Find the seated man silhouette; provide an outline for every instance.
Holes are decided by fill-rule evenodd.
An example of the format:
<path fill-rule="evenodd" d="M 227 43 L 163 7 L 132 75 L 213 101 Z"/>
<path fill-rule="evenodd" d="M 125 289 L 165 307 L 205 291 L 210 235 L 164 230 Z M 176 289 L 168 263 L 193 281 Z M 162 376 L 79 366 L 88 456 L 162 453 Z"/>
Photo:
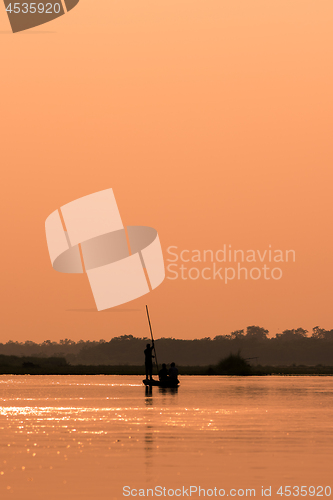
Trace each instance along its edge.
<path fill-rule="evenodd" d="M 177 367 L 176 367 L 174 362 L 172 362 L 170 366 L 169 373 L 169 377 L 171 381 L 177 381 L 178 379 L 178 371 Z"/>
<path fill-rule="evenodd" d="M 145 362 L 146 380 L 148 380 L 148 377 L 151 381 L 152 379 L 152 371 L 153 365 L 152 358 L 154 358 L 152 352 L 154 348 L 154 342 L 153 342 L 151 347 L 149 343 L 147 344 L 146 345 L 146 349 L 144 350 L 145 358 Z"/>
<path fill-rule="evenodd" d="M 168 376 L 168 370 L 165 363 L 163 363 L 162 366 L 161 370 L 159 372 L 159 379 L 161 382 L 165 382 L 167 381 L 169 377 Z"/>

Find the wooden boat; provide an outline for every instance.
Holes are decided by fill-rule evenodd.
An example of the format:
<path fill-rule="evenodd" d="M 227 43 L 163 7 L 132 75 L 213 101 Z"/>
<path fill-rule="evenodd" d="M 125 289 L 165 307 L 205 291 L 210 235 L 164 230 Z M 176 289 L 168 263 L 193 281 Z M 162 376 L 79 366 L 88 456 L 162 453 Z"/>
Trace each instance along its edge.
<path fill-rule="evenodd" d="M 148 379 L 144 379 L 143 381 L 144 385 L 152 387 L 152 386 L 156 386 L 164 388 L 176 388 L 178 387 L 180 382 L 179 381 L 178 379 L 175 381 L 172 380 L 162 381 L 151 379 L 153 380 Z"/>

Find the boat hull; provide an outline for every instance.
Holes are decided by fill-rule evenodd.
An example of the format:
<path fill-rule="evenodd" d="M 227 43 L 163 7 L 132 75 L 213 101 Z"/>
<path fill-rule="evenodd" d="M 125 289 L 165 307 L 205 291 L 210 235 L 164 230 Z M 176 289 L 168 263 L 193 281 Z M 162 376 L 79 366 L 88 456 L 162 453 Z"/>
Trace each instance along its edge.
<path fill-rule="evenodd" d="M 152 387 L 152 386 L 156 386 L 164 388 L 175 388 L 179 386 L 179 382 L 178 378 L 177 381 L 162 381 L 156 380 L 144 379 L 143 381 L 144 385 Z"/>

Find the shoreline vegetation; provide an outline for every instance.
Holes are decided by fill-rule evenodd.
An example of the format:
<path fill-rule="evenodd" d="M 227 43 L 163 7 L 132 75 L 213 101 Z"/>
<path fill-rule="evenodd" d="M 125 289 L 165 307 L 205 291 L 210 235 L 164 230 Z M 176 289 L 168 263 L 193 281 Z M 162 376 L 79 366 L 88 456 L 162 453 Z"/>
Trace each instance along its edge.
<path fill-rule="evenodd" d="M 289 330 L 270 336 L 268 330 L 258 326 L 249 326 L 244 330 L 237 330 L 225 335 L 188 340 L 163 337 L 155 340 L 155 346 L 160 364 L 175 362 L 180 375 L 284 375 L 333 375 L 333 330 L 328 330 L 315 326 L 311 333 L 301 328 Z M 49 340 L 39 343 L 33 341 L 0 343 L 0 374 L 33 375 L 91 375 L 95 374 L 116 375 L 145 375 L 144 360 L 144 350 L 149 338 L 141 338 L 130 335 L 122 335 L 108 340 L 81 341 L 76 342 L 66 338 L 56 342 Z"/>
<path fill-rule="evenodd" d="M 174 361 L 177 366 L 206 368 L 216 366 L 231 353 L 235 355 L 239 353 L 252 365 L 264 367 L 317 366 L 329 367 L 333 365 L 333 330 L 326 330 L 317 326 L 309 332 L 301 328 L 286 330 L 271 337 L 268 330 L 258 326 L 249 326 L 244 330 L 237 330 L 228 334 L 218 335 L 213 338 L 208 336 L 189 340 L 166 337 L 155 339 L 155 344 L 159 362 L 169 364 Z M 0 355 L 37 358 L 64 358 L 69 366 L 128 366 L 135 367 L 142 366 L 144 359 L 143 353 L 149 338 L 141 338 L 130 335 L 113 336 L 110 340 L 80 340 L 76 342 L 68 338 L 62 339 L 58 342 L 49 340 L 39 343 L 28 340 L 24 342 L 10 341 L 0 344 Z M 192 372 L 198 372 L 193 368 Z"/>
<path fill-rule="evenodd" d="M 0 375 L 138 375 L 145 376 L 145 369 L 144 365 L 140 366 L 130 365 L 70 365 L 65 358 L 57 357 L 46 358 L 40 357 L 24 357 L 0 355 Z M 253 376 L 284 375 L 315 375 L 328 376 L 333 375 L 333 366 L 324 366 L 320 365 L 312 366 L 303 365 L 275 366 L 250 365 L 247 360 L 238 354 L 231 354 L 215 365 L 205 366 L 178 366 L 180 376 L 185 375 L 218 376 L 216 375 Z M 153 377 L 157 378 L 156 373 Z"/>

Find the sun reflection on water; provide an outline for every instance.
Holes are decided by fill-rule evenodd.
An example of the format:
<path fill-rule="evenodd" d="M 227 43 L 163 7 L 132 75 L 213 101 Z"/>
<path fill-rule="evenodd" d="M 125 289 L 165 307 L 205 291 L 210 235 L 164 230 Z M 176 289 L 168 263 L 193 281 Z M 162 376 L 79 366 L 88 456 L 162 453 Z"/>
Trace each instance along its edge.
<path fill-rule="evenodd" d="M 328 437 L 328 429 L 332 430 L 332 401 L 328 398 L 319 400 L 321 393 L 329 394 L 324 382 L 319 380 L 312 392 L 293 391 L 292 384 L 283 380 L 275 384 L 267 380 L 251 381 L 216 378 L 214 389 L 207 378 L 191 378 L 184 380 L 178 392 L 154 390 L 148 395 L 137 377 L 2 377 L 0 408 L 0 492 L 10 486 L 12 492 L 21 487 L 21 494 L 16 497 L 21 500 L 28 485 L 32 488 L 43 485 L 45 496 L 49 497 L 54 489 L 52 500 L 65 494 L 58 484 L 68 488 L 75 484 L 75 493 L 84 497 L 87 487 L 96 488 L 96 482 L 90 486 L 90 477 L 110 477 L 110 487 L 114 488 L 124 476 L 124 471 L 130 471 L 131 476 L 154 481 L 161 465 L 174 476 L 175 462 L 188 479 L 195 469 L 199 475 L 204 458 L 206 475 L 219 467 L 231 475 L 240 468 L 253 467 L 251 471 L 268 470 L 270 461 L 278 459 L 288 449 L 304 463 L 304 455 L 310 460 L 324 450 L 327 455 L 333 446 L 333 439 Z M 239 458 L 246 449 L 251 451 L 251 461 L 239 464 Z M 305 429 L 303 408 L 306 401 L 308 405 Z M 271 449 L 275 457 L 266 458 Z M 317 462 L 312 461 L 312 471 Z M 68 494 L 68 500 L 75 497 Z M 318 419 L 318 406 L 321 412 Z"/>

